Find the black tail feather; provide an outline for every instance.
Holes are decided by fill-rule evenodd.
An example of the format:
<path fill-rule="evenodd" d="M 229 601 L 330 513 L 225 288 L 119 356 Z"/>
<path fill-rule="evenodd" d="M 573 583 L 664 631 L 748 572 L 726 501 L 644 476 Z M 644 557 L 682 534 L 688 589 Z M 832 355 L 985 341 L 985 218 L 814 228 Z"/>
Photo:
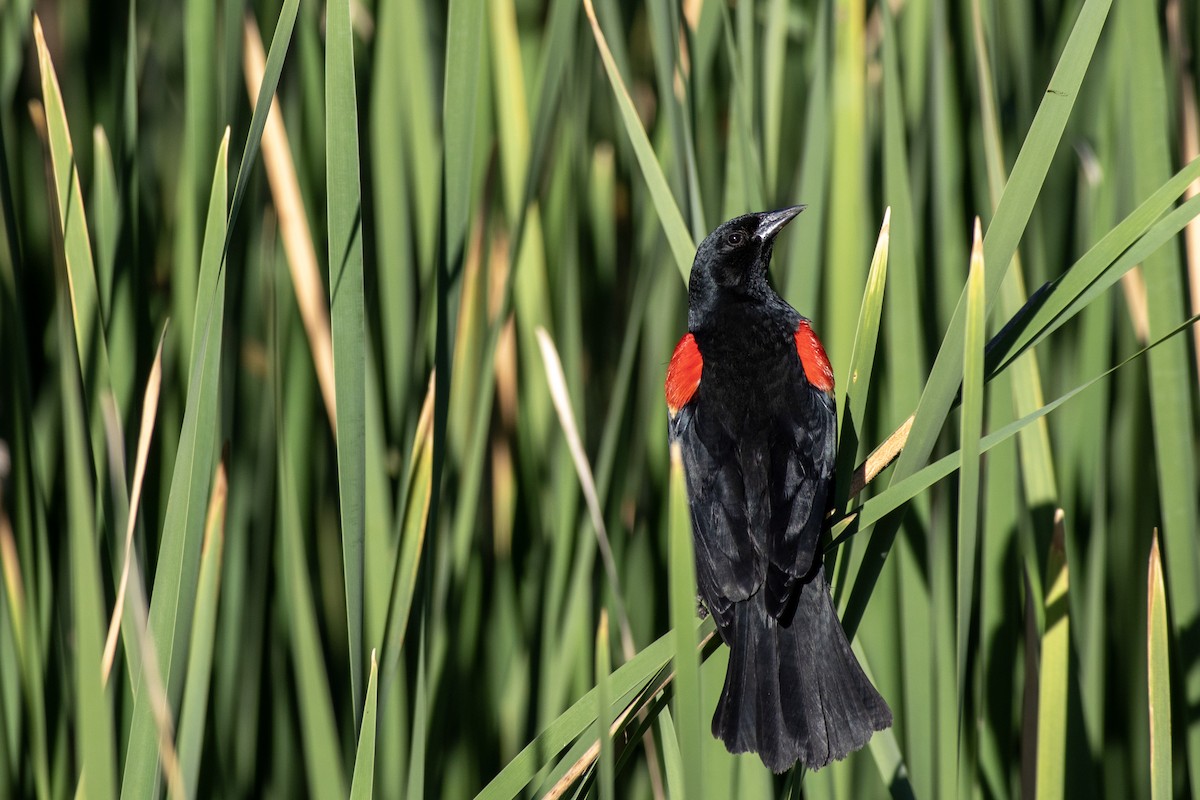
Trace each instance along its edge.
<path fill-rule="evenodd" d="M 833 607 L 823 569 L 818 569 L 812 580 L 795 588 L 794 612 L 781 623 L 768 613 L 763 593 L 735 605 L 733 622 L 723 633 L 732 650 L 725 683 L 713 720 L 713 733 L 732 753 L 757 752 L 768 768 L 780 774 L 798 763 L 816 770 L 864 746 L 874 732 L 890 726 L 893 718 L 887 704 L 867 679 L 851 649 Z"/>

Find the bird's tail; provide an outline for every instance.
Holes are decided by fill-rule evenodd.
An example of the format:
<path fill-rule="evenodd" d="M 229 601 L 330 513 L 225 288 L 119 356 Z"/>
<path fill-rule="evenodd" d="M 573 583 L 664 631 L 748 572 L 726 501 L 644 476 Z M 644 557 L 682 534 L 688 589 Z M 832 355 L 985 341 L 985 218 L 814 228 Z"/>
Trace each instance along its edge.
<path fill-rule="evenodd" d="M 811 769 L 820 768 L 862 747 L 875 731 L 891 726 L 892 716 L 887 704 L 868 680 L 853 653 L 834 609 L 822 567 L 810 581 L 799 587 L 792 616 L 785 625 L 768 614 L 762 591 L 748 602 L 735 603 L 733 625 L 724 632 L 731 651 L 725 682 L 712 724 L 713 733 L 732 753 L 757 752 L 766 766 L 776 773 L 784 772 L 798 762 Z"/>

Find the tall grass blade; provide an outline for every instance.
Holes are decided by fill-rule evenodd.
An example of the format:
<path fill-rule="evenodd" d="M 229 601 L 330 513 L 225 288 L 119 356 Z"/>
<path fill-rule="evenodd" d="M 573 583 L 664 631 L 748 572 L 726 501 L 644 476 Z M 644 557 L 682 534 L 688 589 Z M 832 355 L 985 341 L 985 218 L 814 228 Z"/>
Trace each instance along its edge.
<path fill-rule="evenodd" d="M 1038 111 L 1025 140 L 984 241 L 984 263 L 992 265 L 986 276 L 986 297 L 994 297 L 1028 221 L 1072 109 L 1110 7 L 1112 0 L 1085 0 Z M 918 408 L 912 431 L 891 480 L 900 481 L 914 473 L 928 458 L 960 386 L 965 308 L 961 300 L 940 348 Z M 844 621 L 851 632 L 856 628 L 900 522 L 897 517 L 872 535 L 863 569 L 857 574 Z"/>
<path fill-rule="evenodd" d="M 1048 559 L 1047 592 L 1045 603 L 1046 628 L 1041 643 L 1038 682 L 1037 746 L 1036 785 L 1037 797 L 1049 800 L 1064 796 L 1067 789 L 1065 780 L 1067 747 L 1067 708 L 1070 691 L 1070 645 L 1068 591 L 1068 568 L 1065 549 L 1063 517 L 1060 510 L 1055 518 L 1055 530 Z"/>
<path fill-rule="evenodd" d="M 844 389 L 840 432 L 838 437 L 837 492 L 837 507 L 844 508 L 847 501 L 853 467 L 857 457 L 878 340 L 886 284 L 891 210 L 886 208 L 868 274 L 858 320 L 849 368 L 843 383 Z"/>
<path fill-rule="evenodd" d="M 314 605 L 314 593 L 308 574 L 308 561 L 299 511 L 299 500 L 295 490 L 287 449 L 288 437 L 280 434 L 277 438 L 277 462 L 278 498 L 281 529 L 276 545 L 275 565 L 287 602 L 290 649 L 295 675 L 297 702 L 308 789 L 310 795 L 324 797 L 344 797 L 347 789 L 343 772 L 333 707 Z M 273 386 L 277 425 L 283 426 L 285 414 L 282 361 L 278 352 L 274 353 Z M 276 333 L 276 350 L 282 337 Z"/>
<path fill-rule="evenodd" d="M 222 268 L 222 253 L 226 239 L 227 163 L 229 133 L 227 129 L 219 147 L 212 183 L 197 299 L 194 359 L 188 367 L 187 401 L 174 465 L 149 610 L 149 633 L 155 644 L 156 661 L 163 675 L 169 706 L 176 706 L 181 692 L 195 604 L 205 510 L 219 435 L 219 375 L 225 299 L 225 272 Z M 122 780 L 122 796 L 143 797 L 155 793 L 158 782 L 158 753 L 156 723 L 148 692 L 137 689 Z M 140 676 L 132 676 L 135 686 L 140 686 Z"/>
<path fill-rule="evenodd" d="M 1171 721 L 1170 662 L 1167 606 L 1168 602 L 1163 579 L 1163 568 L 1156 530 L 1152 539 L 1148 563 L 1147 594 L 1147 663 L 1148 701 L 1150 728 L 1149 750 L 1151 779 L 1150 790 L 1151 800 L 1166 800 L 1173 797 L 1172 784 L 1173 777 L 1171 735 Z"/>
<path fill-rule="evenodd" d="M 584 7 L 628 137 L 633 148 L 678 268 L 686 284 L 695 252 L 695 244 L 670 189 L 656 155 L 639 118 L 598 21 L 591 0 L 584 0 Z"/>
<path fill-rule="evenodd" d="M 185 796 L 194 798 L 197 794 L 201 755 L 207 719 L 222 561 L 224 547 L 228 484 L 226 463 L 218 463 L 209 502 L 202 549 L 195 613 L 185 688 L 181 710 L 177 749 Z"/>
<path fill-rule="evenodd" d="M 374 796 L 374 782 L 376 746 L 376 724 L 378 695 L 377 664 L 375 651 L 372 649 L 366 695 L 350 793 L 351 800 L 369 800 Z"/>
<path fill-rule="evenodd" d="M 1195 708 L 1200 701 L 1200 641 L 1188 633 L 1200 625 L 1200 554 L 1195 547 L 1195 532 L 1200 529 L 1197 500 L 1196 432 L 1195 428 L 1196 394 L 1186 339 L 1174 339 L 1148 356 L 1148 371 L 1163 548 L 1171 560 L 1170 605 L 1177 640 L 1182 644 L 1181 663 L 1190 665 L 1184 676 L 1183 708 Z M 1125 114 L 1133 149 L 1132 190 L 1134 197 L 1146 196 L 1169 172 L 1171 164 L 1166 82 L 1161 60 L 1129 57 Z M 1186 317 L 1184 300 L 1186 291 L 1180 266 L 1180 247 L 1174 239 L 1142 264 L 1149 318 L 1148 337 L 1154 339 Z M 1161 37 L 1156 5 L 1144 2 L 1121 5 L 1121 19 L 1126 53 L 1146 52 L 1142 48 L 1157 48 Z M 1186 726 L 1186 747 L 1189 772 L 1194 786 L 1200 781 L 1200 719 L 1193 715 Z"/>
<path fill-rule="evenodd" d="M 363 610 L 363 542 L 365 522 L 365 318 L 363 289 L 362 202 L 359 169 L 358 111 L 349 0 L 339 0 L 327 5 L 326 90 L 328 225 L 331 316 L 337 415 L 337 453 L 343 564 L 346 597 L 351 695 L 356 729 L 359 725 L 362 690 Z"/>
<path fill-rule="evenodd" d="M 61 379 L 64 390 L 63 420 L 64 430 L 64 461 L 68 494 L 67 505 L 75 646 L 73 678 L 78 705 L 75 729 L 75 747 L 82 766 L 79 792 L 90 798 L 111 798 L 115 796 L 115 731 L 109 697 L 104 690 L 101 673 L 103 630 L 101 610 L 104 606 L 100 580 L 97 540 L 93 527 L 95 503 L 82 394 L 71 325 L 67 318 L 69 299 L 65 276 L 60 276 L 64 288 L 60 291 L 59 322 Z"/>
<path fill-rule="evenodd" d="M 417 425 L 408 471 L 408 481 L 405 493 L 404 512 L 401 522 L 399 545 L 391 585 L 392 591 L 383 643 L 382 673 L 385 680 L 390 678 L 396 668 L 406 637 L 426 535 L 432 493 L 433 427 L 435 377 L 430 375 L 429 386 Z"/>
<path fill-rule="evenodd" d="M 608 617 L 605 609 L 601 609 L 599 622 L 596 635 L 595 660 L 596 664 L 595 671 L 597 714 L 595 727 L 597 740 L 599 744 L 598 767 L 599 797 L 603 800 L 613 800 L 615 796 L 614 791 L 614 743 L 609 733 L 609 710 L 611 702 L 609 683 L 611 660 L 610 654 Z"/>
<path fill-rule="evenodd" d="M 961 774 L 971 748 L 967 740 L 973 737 L 968 703 L 970 694 L 968 664 L 971 629 L 975 618 L 975 582 L 977 566 L 980 502 L 980 439 L 983 427 L 983 367 L 985 336 L 985 313 L 983 248 L 979 219 L 976 218 L 967 292 L 967 323 L 965 328 L 963 398 L 960 439 L 962 456 L 959 485 L 956 614 L 956 671 L 959 768 L 958 785 L 960 790 L 973 785 L 973 776 Z"/>
<path fill-rule="evenodd" d="M 679 723 L 679 741 L 684 770 L 684 795 L 690 798 L 701 798 L 706 794 L 701 772 L 703 762 L 701 737 L 706 729 L 701 708 L 700 677 L 695 635 L 696 600 L 697 596 L 692 545 L 691 519 L 681 453 L 677 444 L 671 446 L 671 462 L 669 504 L 669 545 L 671 617 L 674 634 L 676 681 L 674 711 Z"/>

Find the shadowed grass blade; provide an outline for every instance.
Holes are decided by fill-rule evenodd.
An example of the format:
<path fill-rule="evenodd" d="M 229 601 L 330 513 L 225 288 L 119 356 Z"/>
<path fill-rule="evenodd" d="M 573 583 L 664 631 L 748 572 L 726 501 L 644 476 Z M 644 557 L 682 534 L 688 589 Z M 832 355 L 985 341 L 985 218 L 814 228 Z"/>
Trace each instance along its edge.
<path fill-rule="evenodd" d="M 354 70 L 353 40 L 350 25 L 350 0 L 338 0 L 327 5 L 326 92 L 328 227 L 331 317 L 337 416 L 337 456 L 343 564 L 345 585 L 351 697 L 356 729 L 359 723 L 362 691 L 363 608 L 363 543 L 365 519 L 365 320 L 363 288 L 362 203 L 359 169 L 358 111 Z"/>

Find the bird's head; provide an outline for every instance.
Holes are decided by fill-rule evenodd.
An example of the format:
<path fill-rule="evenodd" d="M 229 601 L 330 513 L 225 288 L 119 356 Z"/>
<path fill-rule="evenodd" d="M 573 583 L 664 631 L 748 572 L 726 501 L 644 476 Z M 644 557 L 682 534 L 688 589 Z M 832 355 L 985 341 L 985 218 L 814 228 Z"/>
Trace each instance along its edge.
<path fill-rule="evenodd" d="M 698 248 L 691 273 L 690 284 L 693 295 L 699 290 L 703 294 L 730 292 L 753 296 L 768 288 L 767 273 L 776 234 L 804 209 L 804 204 L 772 211 L 746 214 L 724 222 L 705 238 Z"/>

